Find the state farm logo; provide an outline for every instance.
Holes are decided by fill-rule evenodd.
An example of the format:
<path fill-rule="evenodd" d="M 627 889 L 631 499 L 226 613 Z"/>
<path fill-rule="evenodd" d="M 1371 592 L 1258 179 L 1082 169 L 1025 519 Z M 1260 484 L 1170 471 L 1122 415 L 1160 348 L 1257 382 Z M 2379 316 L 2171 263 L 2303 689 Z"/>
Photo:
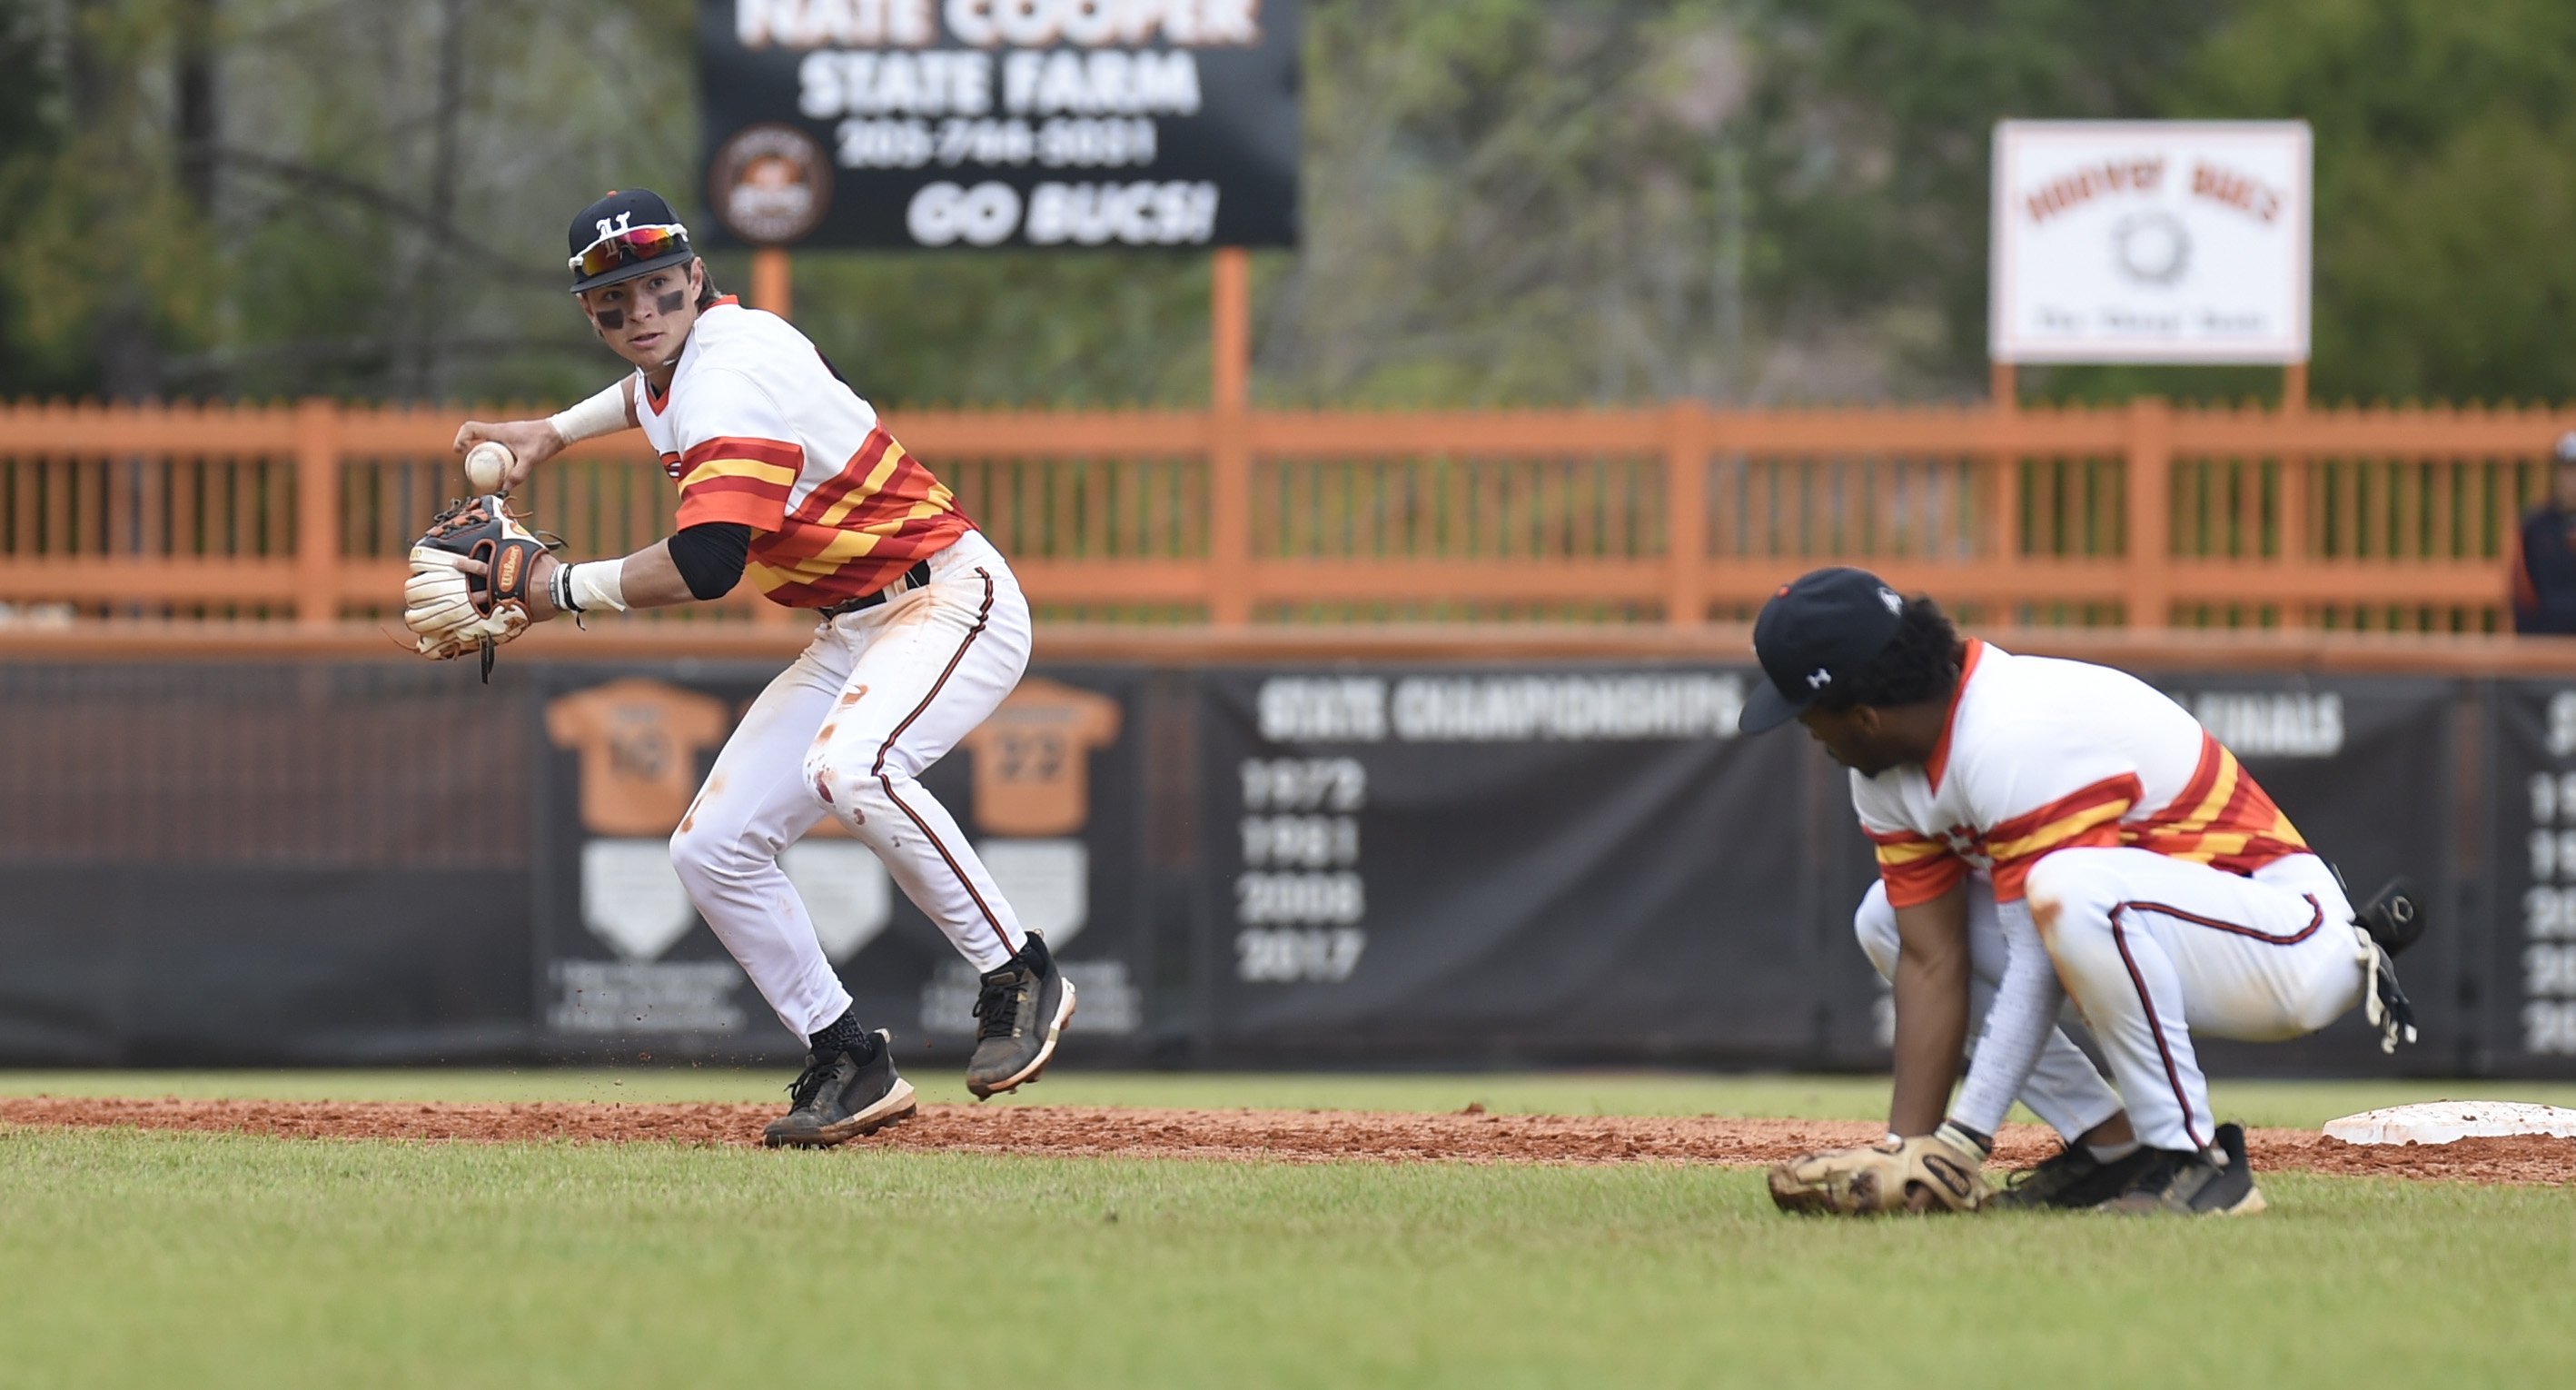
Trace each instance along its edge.
<path fill-rule="evenodd" d="M 711 202 L 725 226 L 749 242 L 775 245 L 799 240 L 815 229 L 830 206 L 831 169 L 820 144 L 802 131 L 783 124 L 759 124 L 739 130 L 719 147 L 710 165 L 709 186 Z"/>

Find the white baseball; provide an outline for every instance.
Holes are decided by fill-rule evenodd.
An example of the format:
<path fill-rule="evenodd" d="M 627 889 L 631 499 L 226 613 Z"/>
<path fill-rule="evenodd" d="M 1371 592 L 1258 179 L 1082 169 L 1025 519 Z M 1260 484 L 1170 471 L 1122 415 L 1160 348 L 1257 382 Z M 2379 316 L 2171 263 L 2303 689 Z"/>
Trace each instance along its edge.
<path fill-rule="evenodd" d="M 509 470 L 516 462 L 514 453 L 497 441 L 485 440 L 472 445 L 465 455 L 463 465 L 470 486 L 477 495 L 502 491 Z"/>

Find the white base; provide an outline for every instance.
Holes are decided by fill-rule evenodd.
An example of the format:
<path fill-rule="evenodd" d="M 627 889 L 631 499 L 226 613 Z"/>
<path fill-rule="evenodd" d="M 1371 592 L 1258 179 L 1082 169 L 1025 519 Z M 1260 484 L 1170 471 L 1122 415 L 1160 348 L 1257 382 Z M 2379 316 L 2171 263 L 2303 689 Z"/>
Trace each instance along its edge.
<path fill-rule="evenodd" d="M 2326 1136 L 2359 1145 L 2446 1144 L 2462 1138 L 2534 1135 L 2576 1138 L 2576 1109 L 2515 1102 L 2444 1100 L 2368 1111 L 2334 1120 L 2323 1126 Z"/>

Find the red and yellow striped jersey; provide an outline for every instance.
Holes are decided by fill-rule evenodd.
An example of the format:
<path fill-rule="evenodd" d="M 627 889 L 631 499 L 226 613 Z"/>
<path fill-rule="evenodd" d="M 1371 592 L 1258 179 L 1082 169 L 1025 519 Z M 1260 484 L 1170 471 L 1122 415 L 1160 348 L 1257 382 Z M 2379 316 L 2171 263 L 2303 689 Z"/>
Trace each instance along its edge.
<path fill-rule="evenodd" d="M 1998 901 L 2020 900 L 2030 868 L 2047 854 L 2071 847 L 2137 847 L 2243 874 L 2308 848 L 2296 829 L 2230 753 L 2181 706 L 2127 673 L 2087 663 L 2016 656 L 1972 640 L 1941 740 L 1926 763 L 1852 779 L 1854 802 L 1894 905 L 1907 906 L 1935 899 L 1972 874 L 1991 879 Z"/>
<path fill-rule="evenodd" d="M 820 607 L 875 591 L 973 528 L 947 488 L 885 431 L 870 404 L 841 381 L 811 342 L 785 321 L 724 299 L 700 314 L 667 392 L 656 395 L 639 374 L 634 383 L 637 417 L 681 491 L 678 525 L 736 521 L 754 531 L 745 573 L 769 599 L 789 607 Z"/>

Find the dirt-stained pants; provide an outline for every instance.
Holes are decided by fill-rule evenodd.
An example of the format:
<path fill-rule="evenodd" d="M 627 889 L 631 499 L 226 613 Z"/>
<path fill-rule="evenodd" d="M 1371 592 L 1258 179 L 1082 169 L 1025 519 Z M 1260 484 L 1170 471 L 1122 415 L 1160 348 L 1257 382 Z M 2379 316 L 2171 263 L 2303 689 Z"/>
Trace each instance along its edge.
<path fill-rule="evenodd" d="M 729 739 L 671 844 L 672 859 L 692 901 L 786 1026 L 801 1040 L 844 1013 L 851 1000 L 819 944 L 805 906 L 777 862 L 779 853 L 829 813 L 878 856 L 893 879 L 980 973 L 1002 965 L 1024 940 L 1018 919 L 951 815 L 915 780 L 1006 699 L 1026 667 L 1031 637 L 1027 603 L 1003 556 L 979 533 L 969 533 L 932 559 L 929 585 L 824 624 L 799 658 L 767 687 Z"/>

